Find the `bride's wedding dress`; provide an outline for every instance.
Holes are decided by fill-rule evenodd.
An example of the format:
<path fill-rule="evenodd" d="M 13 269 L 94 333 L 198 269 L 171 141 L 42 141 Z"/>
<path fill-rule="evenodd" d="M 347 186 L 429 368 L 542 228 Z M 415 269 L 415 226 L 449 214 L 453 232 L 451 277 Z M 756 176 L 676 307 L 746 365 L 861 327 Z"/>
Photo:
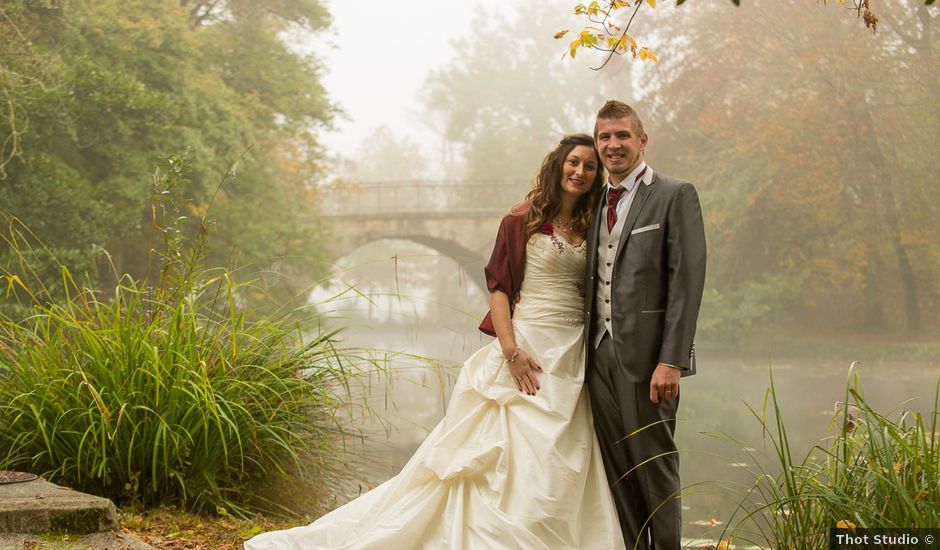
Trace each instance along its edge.
<path fill-rule="evenodd" d="M 398 475 L 378 487 L 306 526 L 262 534 L 246 542 L 246 550 L 322 549 L 433 550 L 549 549 L 610 550 L 624 547 L 617 515 L 610 494 L 593 428 L 589 400 L 584 384 L 585 353 L 581 287 L 585 274 L 586 246 L 571 246 L 561 236 L 536 233 L 527 244 L 525 275 L 512 321 L 517 345 L 527 351 L 542 367 L 537 395 L 530 397 L 516 388 L 497 340 L 468 358 L 457 380 L 446 414 Z"/>

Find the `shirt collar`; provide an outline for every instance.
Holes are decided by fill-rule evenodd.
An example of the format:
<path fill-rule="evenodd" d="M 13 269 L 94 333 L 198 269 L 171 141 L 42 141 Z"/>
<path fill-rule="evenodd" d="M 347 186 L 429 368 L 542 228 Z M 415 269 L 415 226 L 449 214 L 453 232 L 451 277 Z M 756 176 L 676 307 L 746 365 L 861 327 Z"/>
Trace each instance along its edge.
<path fill-rule="evenodd" d="M 629 193 L 633 189 L 634 185 L 638 180 L 638 176 L 645 170 L 647 171 L 643 175 L 643 180 L 646 181 L 647 177 L 650 172 L 647 168 L 645 161 L 641 161 L 641 163 L 622 180 L 620 185 L 624 188 L 625 192 Z M 608 177 L 607 186 L 608 189 L 615 188 L 611 183 Z"/>

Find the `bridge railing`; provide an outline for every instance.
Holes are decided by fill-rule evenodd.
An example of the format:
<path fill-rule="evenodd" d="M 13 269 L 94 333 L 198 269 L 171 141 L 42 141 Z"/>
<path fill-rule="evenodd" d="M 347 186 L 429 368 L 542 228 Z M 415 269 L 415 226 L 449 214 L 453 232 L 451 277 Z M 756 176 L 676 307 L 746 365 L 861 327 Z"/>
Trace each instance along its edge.
<path fill-rule="evenodd" d="M 404 181 L 345 183 L 319 189 L 320 214 L 327 217 L 368 218 L 411 216 L 441 216 L 458 214 L 464 216 L 489 216 L 508 211 L 511 206 L 522 201 L 531 184 L 523 179 L 481 181 L 465 180 L 431 181 Z"/>

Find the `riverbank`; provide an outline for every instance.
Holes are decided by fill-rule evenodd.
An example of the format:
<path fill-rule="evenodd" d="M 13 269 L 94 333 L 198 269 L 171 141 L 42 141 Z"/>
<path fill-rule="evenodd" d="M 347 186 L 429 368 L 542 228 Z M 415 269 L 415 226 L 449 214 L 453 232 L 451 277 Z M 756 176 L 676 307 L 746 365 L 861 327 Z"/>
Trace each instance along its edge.
<path fill-rule="evenodd" d="M 733 341 L 705 340 L 698 341 L 696 347 L 700 354 L 710 353 L 720 357 L 789 360 L 814 360 L 824 362 L 842 362 L 848 364 L 854 361 L 940 364 L 940 341 L 928 334 L 910 335 L 875 333 L 827 333 L 781 332 L 756 334 Z"/>

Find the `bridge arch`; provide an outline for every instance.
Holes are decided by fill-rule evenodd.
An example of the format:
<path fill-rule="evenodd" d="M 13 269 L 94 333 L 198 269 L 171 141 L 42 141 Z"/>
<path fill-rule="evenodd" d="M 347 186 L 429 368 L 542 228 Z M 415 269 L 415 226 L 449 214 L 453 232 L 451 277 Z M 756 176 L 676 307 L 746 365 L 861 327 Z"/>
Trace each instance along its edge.
<path fill-rule="evenodd" d="M 486 292 L 483 268 L 490 255 L 500 219 L 525 195 L 529 183 L 521 180 L 462 181 L 375 182 L 320 189 L 320 215 L 331 220 L 333 229 L 332 252 L 338 257 L 347 255 L 365 244 L 382 239 L 398 239 L 421 244 L 453 259 L 479 288 Z"/>

